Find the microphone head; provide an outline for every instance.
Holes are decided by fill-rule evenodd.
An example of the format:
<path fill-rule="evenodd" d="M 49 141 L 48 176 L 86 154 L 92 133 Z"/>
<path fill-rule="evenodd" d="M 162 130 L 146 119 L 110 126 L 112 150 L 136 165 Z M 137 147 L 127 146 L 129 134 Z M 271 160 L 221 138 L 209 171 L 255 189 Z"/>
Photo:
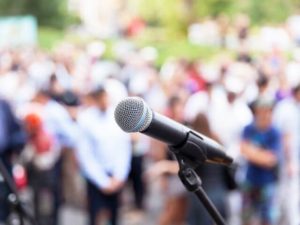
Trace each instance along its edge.
<path fill-rule="evenodd" d="M 114 116 L 115 116 L 115 120 L 116 122 L 123 131 L 128 132 L 140 132 L 146 130 L 149 126 L 151 122 L 153 117 L 153 113 L 152 111 L 142 98 L 136 97 L 128 97 L 119 102 L 115 109 Z"/>

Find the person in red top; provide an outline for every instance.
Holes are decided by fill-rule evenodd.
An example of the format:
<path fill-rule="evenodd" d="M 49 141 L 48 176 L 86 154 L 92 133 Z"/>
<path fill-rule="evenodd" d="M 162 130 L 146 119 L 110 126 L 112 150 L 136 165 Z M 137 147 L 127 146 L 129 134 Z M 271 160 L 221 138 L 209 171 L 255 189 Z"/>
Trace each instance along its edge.
<path fill-rule="evenodd" d="M 202 76 L 200 70 L 196 67 L 199 66 L 196 62 L 188 62 L 185 69 L 187 76 L 187 83 L 188 89 L 192 92 L 190 93 L 194 93 L 198 91 L 205 90 L 206 82 Z"/>
<path fill-rule="evenodd" d="M 26 164 L 29 175 L 29 185 L 32 187 L 34 195 L 34 206 L 36 218 L 39 224 L 43 224 L 48 225 L 55 224 L 54 218 L 55 210 L 55 195 L 58 190 L 55 177 L 55 163 L 57 163 L 60 153 L 54 138 L 44 127 L 41 117 L 36 113 L 28 113 L 24 119 L 25 128 L 28 135 L 28 142 L 23 153 L 23 157 Z"/>

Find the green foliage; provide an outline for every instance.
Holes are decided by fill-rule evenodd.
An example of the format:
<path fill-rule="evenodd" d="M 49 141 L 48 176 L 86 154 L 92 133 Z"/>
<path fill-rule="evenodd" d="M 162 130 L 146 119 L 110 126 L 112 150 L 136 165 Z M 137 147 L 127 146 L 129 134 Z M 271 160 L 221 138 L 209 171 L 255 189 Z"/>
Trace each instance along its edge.
<path fill-rule="evenodd" d="M 276 23 L 284 21 L 291 13 L 300 11 L 300 0 L 242 0 L 238 1 L 232 0 L 138 0 L 138 5 L 135 0 L 131 0 L 128 2 L 136 2 L 138 14 L 145 19 L 151 24 L 161 25 L 180 32 L 189 23 L 201 20 L 210 17 L 214 17 L 225 14 L 230 17 L 235 17 L 236 14 L 243 13 L 247 14 L 255 25 L 267 22 L 270 23 Z"/>
<path fill-rule="evenodd" d="M 159 56 L 157 62 L 158 66 L 162 64 L 164 60 L 170 57 L 184 57 L 190 59 L 208 59 L 215 54 L 225 50 L 212 47 L 202 46 L 196 46 L 189 43 L 185 37 L 186 28 L 190 23 L 203 20 L 209 17 L 213 18 L 221 15 L 225 15 L 233 21 L 237 14 L 243 13 L 248 15 L 251 21 L 252 25 L 256 26 L 265 23 L 282 23 L 290 15 L 295 12 L 300 11 L 300 0 L 242 0 L 238 1 L 232 0 L 129 0 L 129 4 L 134 5 L 135 13 L 145 19 L 150 26 L 138 38 L 137 42 L 139 46 L 151 45 L 158 49 Z"/>
<path fill-rule="evenodd" d="M 179 58 L 184 58 L 189 60 L 200 59 L 205 61 L 210 59 L 218 53 L 225 51 L 217 47 L 209 46 L 201 46 L 192 44 L 185 38 L 180 37 L 174 38 L 175 37 L 168 39 L 168 38 L 157 40 L 148 38 L 132 40 L 138 47 L 151 46 L 155 47 L 158 52 L 158 57 L 156 61 L 156 66 L 161 66 L 167 59 L 172 58 L 178 59 Z"/>
<path fill-rule="evenodd" d="M 19 15 L 30 14 L 37 17 L 39 24 L 58 28 L 62 28 L 70 22 L 70 17 L 67 13 L 66 8 L 66 0 L 8 0 L 0 0 L 0 16 L 8 16 L 12 15 L 14 16 Z"/>
<path fill-rule="evenodd" d="M 0 15 L 3 16 L 14 15 L 18 15 L 22 13 L 23 13 L 23 8 L 24 10 L 26 3 L 27 5 L 26 1 L 14 0 L 1 0 L 0 3 Z"/>
<path fill-rule="evenodd" d="M 147 38 L 132 40 L 138 47 L 151 46 L 155 47 L 158 51 L 158 57 L 156 61 L 156 66 L 161 66 L 167 59 L 172 58 L 184 58 L 192 60 L 195 59 L 200 59 L 206 61 L 210 59 L 219 53 L 227 53 L 223 50 L 216 47 L 206 46 L 202 46 L 194 45 L 184 38 L 179 37 L 177 38 L 155 40 L 150 38 Z M 73 39 L 76 37 L 70 37 L 63 32 L 59 29 L 50 28 L 46 27 L 39 27 L 39 46 L 43 49 L 50 52 L 53 48 L 55 46 L 63 40 Z M 110 59 L 116 58 L 113 52 L 113 47 L 117 41 L 111 39 L 105 41 L 107 48 L 104 57 Z M 80 40 L 84 44 L 87 40 Z M 226 52 L 229 54 L 231 52 Z"/>
<path fill-rule="evenodd" d="M 57 44 L 64 39 L 65 35 L 65 34 L 62 30 L 53 28 L 45 27 L 40 27 L 38 31 L 39 42 L 39 46 L 43 49 L 49 51 Z"/>
<path fill-rule="evenodd" d="M 187 13 L 184 6 L 184 2 L 181 0 L 142 0 L 137 2 L 137 10 L 139 15 L 147 21 L 151 25 L 168 27 L 168 29 L 181 31 L 185 31 L 185 28 L 187 24 Z"/>
<path fill-rule="evenodd" d="M 233 14 L 236 9 L 235 7 L 238 5 L 238 2 L 234 0 L 194 0 L 193 3 L 193 12 L 195 16 L 195 18 L 199 19 L 209 17 L 215 17 L 224 14 L 230 15 Z"/>
<path fill-rule="evenodd" d="M 210 59 L 218 53 L 220 52 L 220 49 L 219 49 L 215 47 L 194 45 L 190 43 L 186 40 L 179 40 L 175 41 L 169 42 L 156 43 L 152 43 L 152 46 L 156 47 L 158 51 L 158 57 L 156 63 L 160 67 L 167 59 L 172 58 L 184 58 L 190 60 L 200 59 L 205 61 L 206 60 Z"/>
<path fill-rule="evenodd" d="M 251 20 L 254 24 L 269 23 L 278 23 L 282 22 L 293 12 L 294 6 L 293 1 L 291 0 L 276 0 L 268 1 L 254 0 L 250 0 L 247 7 L 244 11 L 250 16 Z"/>

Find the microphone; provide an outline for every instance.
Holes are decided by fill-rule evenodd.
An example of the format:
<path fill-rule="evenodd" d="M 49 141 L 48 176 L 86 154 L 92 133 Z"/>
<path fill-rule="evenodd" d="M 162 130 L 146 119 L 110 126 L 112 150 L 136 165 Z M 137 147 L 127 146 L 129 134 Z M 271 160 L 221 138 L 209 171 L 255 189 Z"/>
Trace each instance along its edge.
<path fill-rule="evenodd" d="M 142 98 L 136 97 L 128 97 L 119 102 L 115 110 L 114 114 L 116 122 L 122 130 L 129 133 L 134 132 L 140 132 L 151 137 L 159 140 L 167 144 L 174 153 L 182 154 L 190 160 L 197 163 L 210 162 L 219 164 L 230 165 L 233 161 L 233 159 L 225 153 L 223 147 L 213 140 L 167 117 L 155 112 L 146 104 Z"/>

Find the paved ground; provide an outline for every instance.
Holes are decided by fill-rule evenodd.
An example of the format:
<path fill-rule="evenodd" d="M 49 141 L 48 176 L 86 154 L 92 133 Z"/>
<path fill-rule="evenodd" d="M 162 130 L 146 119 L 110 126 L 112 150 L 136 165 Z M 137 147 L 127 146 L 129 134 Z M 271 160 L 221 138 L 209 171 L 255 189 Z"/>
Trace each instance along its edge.
<path fill-rule="evenodd" d="M 162 209 L 163 201 L 164 203 L 164 198 L 163 194 L 159 190 L 159 182 L 152 182 L 148 187 L 148 194 L 146 198 L 146 212 L 143 214 L 138 214 L 138 215 L 131 210 L 132 204 L 132 193 L 128 189 L 124 191 L 122 200 L 123 204 L 120 215 L 120 225 L 158 225 L 157 221 L 160 213 Z M 59 225 L 88 225 L 87 213 L 85 210 L 68 205 L 64 205 L 60 211 L 60 221 Z M 229 222 L 230 225 L 239 225 L 238 219 L 237 215 L 234 219 Z M 27 193 L 27 199 L 30 199 L 30 194 Z"/>
<path fill-rule="evenodd" d="M 123 200 L 124 204 L 121 210 L 120 225 L 156 225 L 158 216 L 161 210 L 163 201 L 163 197 L 158 190 L 158 183 L 152 183 L 146 200 L 147 204 L 147 209 L 146 213 L 142 214 L 138 214 L 129 209 L 131 204 L 130 205 L 131 199 L 131 195 L 129 191 L 125 191 L 123 194 Z M 83 210 L 68 206 L 64 206 L 61 210 L 60 215 L 60 225 L 87 225 L 87 213 Z"/>
<path fill-rule="evenodd" d="M 61 212 L 61 218 L 60 224 L 63 225 L 87 225 L 87 214 L 81 210 L 76 209 L 69 207 L 64 207 Z M 130 212 L 126 212 L 128 213 L 123 214 L 121 218 L 120 219 L 120 225 L 142 225 L 140 224 L 147 225 L 153 225 L 158 224 L 155 222 L 155 218 L 151 218 L 150 214 L 147 214 L 143 216 L 137 216 L 137 215 Z"/>

